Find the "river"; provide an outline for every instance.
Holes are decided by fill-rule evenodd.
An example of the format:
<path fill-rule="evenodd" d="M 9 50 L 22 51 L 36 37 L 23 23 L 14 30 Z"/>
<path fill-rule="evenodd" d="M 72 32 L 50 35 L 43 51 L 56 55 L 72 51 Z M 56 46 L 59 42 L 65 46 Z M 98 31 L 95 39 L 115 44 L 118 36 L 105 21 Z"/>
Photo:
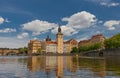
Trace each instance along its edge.
<path fill-rule="evenodd" d="M 120 78 L 120 58 L 119 56 L 113 57 L 114 56 L 110 57 L 103 58 L 101 57 L 90 57 L 72 56 L 34 56 L 30 57 L 26 56 L 0 56 L 0 78 Z"/>

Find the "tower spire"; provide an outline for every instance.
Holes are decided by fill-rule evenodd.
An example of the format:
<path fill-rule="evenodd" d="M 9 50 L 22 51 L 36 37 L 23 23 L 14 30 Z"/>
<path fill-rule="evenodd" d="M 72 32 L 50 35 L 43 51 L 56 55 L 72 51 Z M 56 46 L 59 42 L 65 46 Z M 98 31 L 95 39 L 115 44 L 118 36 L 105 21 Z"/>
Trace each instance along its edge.
<path fill-rule="evenodd" d="M 58 29 L 58 33 L 61 33 L 61 27 L 59 25 Z"/>
<path fill-rule="evenodd" d="M 46 41 L 51 41 L 51 37 L 50 39 L 49 35 L 47 35 Z"/>

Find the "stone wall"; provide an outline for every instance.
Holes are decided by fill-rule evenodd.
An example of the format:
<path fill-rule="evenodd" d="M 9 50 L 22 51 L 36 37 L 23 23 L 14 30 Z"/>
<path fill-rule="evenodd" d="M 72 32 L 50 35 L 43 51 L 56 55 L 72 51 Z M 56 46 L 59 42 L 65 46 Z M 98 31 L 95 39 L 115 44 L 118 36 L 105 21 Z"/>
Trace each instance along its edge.
<path fill-rule="evenodd" d="M 120 55 L 120 48 L 116 48 L 118 49 L 107 49 L 103 51 L 104 56 L 115 56 Z"/>
<path fill-rule="evenodd" d="M 91 51 L 83 53 L 82 55 L 87 56 L 93 57 L 104 56 L 120 56 L 120 48 L 115 48 L 117 49 L 108 49 L 100 51 Z"/>

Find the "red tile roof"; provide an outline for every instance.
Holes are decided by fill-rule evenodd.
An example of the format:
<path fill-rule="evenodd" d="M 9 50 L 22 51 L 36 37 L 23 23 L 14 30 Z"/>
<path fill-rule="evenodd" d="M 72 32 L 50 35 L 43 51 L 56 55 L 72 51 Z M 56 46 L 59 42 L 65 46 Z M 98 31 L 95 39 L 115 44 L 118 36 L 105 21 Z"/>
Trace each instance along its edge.
<path fill-rule="evenodd" d="M 57 44 L 57 42 L 51 41 L 46 41 L 47 44 Z"/>

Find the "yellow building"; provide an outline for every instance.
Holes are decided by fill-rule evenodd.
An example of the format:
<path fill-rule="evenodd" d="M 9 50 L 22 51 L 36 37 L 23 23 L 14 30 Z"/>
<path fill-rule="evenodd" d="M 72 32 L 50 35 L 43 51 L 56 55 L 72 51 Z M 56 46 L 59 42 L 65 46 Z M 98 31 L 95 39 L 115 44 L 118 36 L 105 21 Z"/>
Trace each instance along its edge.
<path fill-rule="evenodd" d="M 39 52 L 38 51 L 40 48 L 41 50 L 41 42 L 40 41 L 36 39 L 37 40 L 30 40 L 30 42 L 28 44 L 28 54 L 31 55 Z"/>
<path fill-rule="evenodd" d="M 64 43 L 63 35 L 61 31 L 60 25 L 58 28 L 58 31 L 56 35 L 56 41 L 52 41 L 50 37 L 48 35 L 45 41 L 34 40 L 30 40 L 30 42 L 28 44 L 28 52 L 30 55 L 34 53 L 38 53 L 37 52 L 40 47 L 42 50 L 42 52 L 47 53 L 61 53 L 59 54 L 66 53 L 70 53 L 73 47 L 78 47 L 78 43 L 75 39 L 71 39 L 65 42 Z"/>
<path fill-rule="evenodd" d="M 104 45 L 105 38 L 102 34 L 98 34 L 93 36 L 92 35 L 91 39 L 81 41 L 78 43 L 78 47 L 84 46 L 88 46 L 92 44 L 98 43 L 102 43 L 103 47 Z"/>
<path fill-rule="evenodd" d="M 92 36 L 91 41 L 93 43 L 98 43 L 98 42 L 103 44 L 105 40 L 105 37 L 101 34 L 96 35 Z"/>
<path fill-rule="evenodd" d="M 90 38 L 89 40 L 85 40 L 81 41 L 78 43 L 78 47 L 85 46 L 89 46 L 91 43 Z"/>
<path fill-rule="evenodd" d="M 73 39 L 71 39 L 65 42 L 64 43 L 64 52 L 66 53 L 70 53 L 73 47 L 77 47 L 78 49 L 78 44 L 77 40 Z"/>

